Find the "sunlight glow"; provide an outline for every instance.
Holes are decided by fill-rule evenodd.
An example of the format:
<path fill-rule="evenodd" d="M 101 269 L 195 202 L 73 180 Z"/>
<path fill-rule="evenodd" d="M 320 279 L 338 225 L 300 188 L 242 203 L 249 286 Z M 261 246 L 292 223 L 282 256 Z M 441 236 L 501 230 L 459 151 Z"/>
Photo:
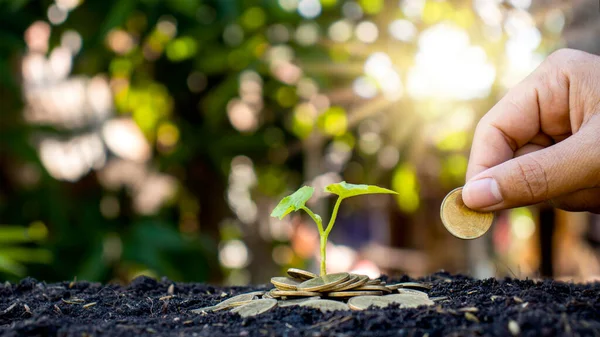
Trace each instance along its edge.
<path fill-rule="evenodd" d="M 39 144 L 38 149 L 42 163 L 51 176 L 58 180 L 75 181 L 87 173 L 93 168 L 99 168 L 103 166 L 106 160 L 103 144 L 99 136 L 94 133 L 74 137 L 69 141 L 64 141 L 53 138 L 44 138 Z"/>
<path fill-rule="evenodd" d="M 356 36 L 361 42 L 368 43 L 372 43 L 376 41 L 378 37 L 379 32 L 377 26 L 373 22 L 367 21 L 363 21 L 357 25 L 356 30 Z"/>
<path fill-rule="evenodd" d="M 119 119 L 114 119 L 106 122 L 102 130 L 103 137 L 109 149 L 122 158 L 132 160 L 138 162 L 145 162 L 151 157 L 151 149 L 140 129 L 132 119 L 128 118 L 121 118 Z"/>
<path fill-rule="evenodd" d="M 319 37 L 319 27 L 316 23 L 312 22 L 307 22 L 298 26 L 295 33 L 295 38 L 298 43 L 303 46 L 308 46 L 312 45 L 316 43 Z"/>
<path fill-rule="evenodd" d="M 229 184 L 227 192 L 227 200 L 230 207 L 242 223 L 249 224 L 253 223 L 257 220 L 258 210 L 256 203 L 252 199 L 250 191 L 257 184 L 257 178 L 254 169 L 253 163 L 250 158 L 243 156 L 236 156 L 231 162 L 231 171 L 229 177 Z"/>
<path fill-rule="evenodd" d="M 51 4 L 53 5 L 50 5 L 47 11 L 47 16 L 49 21 L 54 25 L 59 25 L 65 22 L 68 16 L 68 11 L 64 9 L 63 9 L 55 4 Z"/>
<path fill-rule="evenodd" d="M 493 65 L 487 62 L 487 56 L 484 50 L 478 46 L 470 46 L 469 37 L 465 31 L 455 26 L 446 23 L 442 23 L 429 28 L 420 35 L 419 42 L 419 50 L 416 56 L 416 65 L 409 70 L 407 81 L 408 91 L 410 95 L 418 99 L 430 97 L 461 100 L 469 100 L 475 98 L 482 98 L 488 95 L 495 78 L 496 73 Z"/>
<path fill-rule="evenodd" d="M 307 19 L 313 19 L 319 16 L 321 13 L 322 8 L 319 0 L 300 0 L 297 8 L 300 15 Z"/>
<path fill-rule="evenodd" d="M 365 62 L 364 67 L 364 71 L 367 77 L 360 77 L 356 79 L 353 85 L 354 90 L 359 97 L 370 98 L 375 97 L 375 85 L 383 93 L 388 100 L 393 101 L 399 100 L 403 94 L 403 86 L 400 77 L 393 64 L 390 58 L 386 53 L 381 52 L 377 52 L 370 55 Z"/>
<path fill-rule="evenodd" d="M 352 36 L 353 27 L 351 23 L 347 20 L 340 20 L 335 22 L 330 26 L 328 30 L 328 34 L 331 39 L 336 42 L 345 42 L 349 40 Z"/>
<path fill-rule="evenodd" d="M 219 251 L 219 259 L 222 265 L 227 268 L 237 269 L 246 267 L 250 261 L 250 254 L 248 249 L 246 245 L 243 241 L 239 240 L 231 240 L 223 243 Z"/>
<path fill-rule="evenodd" d="M 394 38 L 400 41 L 409 42 L 413 40 L 417 34 L 417 30 L 414 24 L 407 20 L 399 19 L 391 22 L 388 28 L 390 35 Z"/>

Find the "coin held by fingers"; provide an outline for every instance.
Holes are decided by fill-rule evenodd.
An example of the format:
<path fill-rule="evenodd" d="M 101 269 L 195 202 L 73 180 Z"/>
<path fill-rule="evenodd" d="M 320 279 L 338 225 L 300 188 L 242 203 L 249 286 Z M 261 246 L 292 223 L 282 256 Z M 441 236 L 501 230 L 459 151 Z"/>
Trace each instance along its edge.
<path fill-rule="evenodd" d="M 467 207 L 464 203 L 462 197 L 462 186 L 451 191 L 444 199 L 441 204 L 440 215 L 442 222 L 447 230 L 456 237 L 463 239 L 474 239 L 479 237 L 486 233 L 494 222 L 496 217 L 495 212 L 478 212 Z"/>

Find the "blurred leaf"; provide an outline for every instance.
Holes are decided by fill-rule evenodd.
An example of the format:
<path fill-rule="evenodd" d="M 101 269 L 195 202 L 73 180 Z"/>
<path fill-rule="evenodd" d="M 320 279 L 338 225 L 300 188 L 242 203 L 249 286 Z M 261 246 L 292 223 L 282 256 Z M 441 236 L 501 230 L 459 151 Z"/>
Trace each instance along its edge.
<path fill-rule="evenodd" d="M 19 247 L 0 247 L 0 255 L 6 256 L 15 261 L 26 263 L 50 263 L 52 260 L 52 255 L 50 251 L 46 249 L 35 248 Z"/>
<path fill-rule="evenodd" d="M 344 181 L 337 183 L 331 184 L 325 187 L 325 191 L 339 196 L 342 198 L 346 198 L 360 195 L 371 194 L 397 194 L 397 192 L 387 189 L 372 185 L 356 184 L 350 184 Z"/>
<path fill-rule="evenodd" d="M 270 216 L 281 219 L 293 211 L 297 211 L 301 209 L 314 193 L 314 187 L 304 186 L 292 194 L 282 199 L 272 212 Z"/>
<path fill-rule="evenodd" d="M 28 228 L 21 226 L 5 226 L 0 228 L 0 244 L 12 244 L 29 242 L 36 241 L 40 241 L 46 238 L 47 234 L 47 230 L 42 223 L 37 222 Z"/>
<path fill-rule="evenodd" d="M 17 263 L 8 257 L 3 255 L 4 254 L 0 253 L 0 272 L 4 272 L 16 276 L 20 277 L 24 276 L 25 272 L 25 268 L 22 264 Z"/>
<path fill-rule="evenodd" d="M 156 220 L 146 220 L 134 224 L 130 232 L 123 239 L 123 260 L 141 264 L 156 272 L 160 275 L 164 275 L 174 280 L 184 280 L 189 279 L 206 280 L 210 266 L 209 260 L 217 258 L 211 254 L 216 252 L 216 245 L 211 245 L 209 241 L 199 238 L 185 237 L 171 226 Z"/>
<path fill-rule="evenodd" d="M 348 124 L 346 110 L 341 107 L 337 106 L 332 106 L 319 117 L 319 126 L 323 131 L 325 133 L 332 136 L 340 136 L 346 133 Z"/>
<path fill-rule="evenodd" d="M 383 8 L 384 6 L 384 0 L 360 0 L 359 2 L 362 8 L 366 14 L 370 14 L 371 15 L 379 13 Z"/>
<path fill-rule="evenodd" d="M 169 59 L 175 62 L 179 62 L 190 58 L 196 55 L 198 48 L 196 40 L 191 37 L 188 36 L 175 39 L 168 44 L 166 48 L 166 54 Z"/>
<path fill-rule="evenodd" d="M 419 187 L 416 174 L 413 168 L 409 164 L 405 164 L 398 167 L 394 172 L 392 179 L 392 188 L 398 192 L 396 198 L 399 208 L 408 213 L 414 212 L 418 209 L 420 201 L 419 196 Z"/>

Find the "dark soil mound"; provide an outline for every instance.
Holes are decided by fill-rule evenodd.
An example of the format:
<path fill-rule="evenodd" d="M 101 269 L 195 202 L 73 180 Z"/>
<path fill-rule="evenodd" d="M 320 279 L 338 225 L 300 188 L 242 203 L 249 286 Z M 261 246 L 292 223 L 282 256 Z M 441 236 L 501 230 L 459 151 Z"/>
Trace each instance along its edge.
<path fill-rule="evenodd" d="M 126 287 L 85 282 L 48 284 L 28 278 L 15 285 L 6 284 L 0 287 L 0 334 L 4 336 L 219 336 L 410 336 L 508 336 L 519 331 L 521 336 L 600 336 L 600 283 L 576 284 L 547 280 L 542 282 L 508 279 L 474 280 L 468 277 L 439 273 L 421 280 L 433 283 L 430 297 L 447 296 L 449 300 L 440 302 L 436 306 L 413 309 L 401 309 L 394 307 L 353 312 L 337 312 L 324 314 L 314 309 L 295 307 L 278 308 L 256 317 L 245 318 L 226 312 L 199 315 L 188 313 L 190 309 L 216 304 L 226 297 L 256 289 L 268 289 L 272 286 L 221 288 L 203 284 L 175 283 L 173 298 L 166 298 L 171 281 L 164 279 L 159 282 L 145 277 L 139 278 Z M 409 281 L 408 276 L 392 281 Z"/>

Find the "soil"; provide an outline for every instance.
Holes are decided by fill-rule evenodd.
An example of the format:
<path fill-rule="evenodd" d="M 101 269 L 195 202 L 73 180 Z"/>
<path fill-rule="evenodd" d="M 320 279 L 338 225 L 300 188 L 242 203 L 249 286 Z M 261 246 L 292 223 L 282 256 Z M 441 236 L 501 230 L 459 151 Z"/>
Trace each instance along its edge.
<path fill-rule="evenodd" d="M 436 306 L 407 309 L 392 307 L 354 312 L 332 312 L 324 314 L 315 309 L 296 307 L 277 308 L 262 315 L 246 318 L 227 312 L 220 312 L 203 315 L 189 313 L 190 309 L 213 305 L 230 296 L 253 290 L 266 290 L 272 286 L 222 288 L 198 283 L 174 283 L 166 279 L 158 281 L 147 277 L 136 278 L 129 286 L 109 285 L 85 282 L 67 282 L 48 284 L 28 278 L 17 284 L 0 285 L 0 335 L 5 336 L 251 336 L 492 336 L 508 336 L 518 332 L 523 336 L 600 336 L 600 283 L 576 284 L 548 280 L 540 281 L 508 279 L 475 280 L 468 277 L 440 272 L 420 280 L 434 284 L 429 297 L 448 296 L 448 300 L 439 302 Z M 164 299 L 171 284 L 174 284 L 174 298 Z M 388 282 L 413 280 L 405 276 Z"/>

